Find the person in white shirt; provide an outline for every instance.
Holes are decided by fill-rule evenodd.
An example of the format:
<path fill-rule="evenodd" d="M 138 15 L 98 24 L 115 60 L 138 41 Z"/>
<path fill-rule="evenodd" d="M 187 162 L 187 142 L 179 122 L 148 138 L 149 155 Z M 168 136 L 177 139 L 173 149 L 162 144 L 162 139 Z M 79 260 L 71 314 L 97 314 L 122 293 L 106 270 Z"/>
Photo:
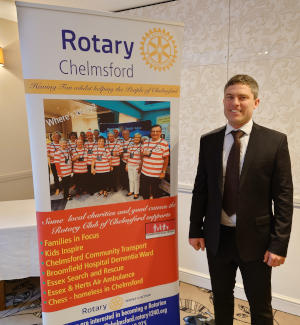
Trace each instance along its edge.
<path fill-rule="evenodd" d="M 126 166 L 126 171 L 128 172 L 129 186 L 129 193 L 126 195 L 129 196 L 134 195 L 134 199 L 138 199 L 139 195 L 140 181 L 140 176 L 142 165 L 142 153 L 141 134 L 137 133 L 136 133 L 133 138 L 133 142 L 128 148 L 128 156 Z"/>

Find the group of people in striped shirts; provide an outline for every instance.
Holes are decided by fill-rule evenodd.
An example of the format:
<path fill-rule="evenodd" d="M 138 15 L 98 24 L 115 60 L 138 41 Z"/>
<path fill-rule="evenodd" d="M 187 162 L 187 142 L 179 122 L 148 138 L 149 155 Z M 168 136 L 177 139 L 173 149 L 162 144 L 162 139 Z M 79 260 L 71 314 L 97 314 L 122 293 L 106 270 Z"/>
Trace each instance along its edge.
<path fill-rule="evenodd" d="M 98 196 L 102 196 L 107 197 L 109 191 L 117 191 L 121 188 L 128 190 L 127 196 L 133 196 L 134 199 L 138 199 L 141 194 L 144 199 L 156 198 L 160 196 L 159 185 L 161 179 L 165 178 L 166 171 L 169 163 L 169 146 L 166 140 L 161 137 L 162 130 L 160 125 L 154 125 L 151 129 L 150 138 L 142 139 L 141 134 L 137 133 L 131 139 L 129 129 L 122 130 L 122 137 L 119 137 L 119 130 L 115 128 L 114 132 L 109 132 L 106 139 L 97 130 L 85 132 L 81 132 L 78 140 L 76 132 L 71 132 L 69 140 L 62 139 L 59 132 L 55 132 L 52 136 L 52 140 L 47 145 L 47 150 L 49 161 L 49 166 L 53 176 L 56 196 L 63 190 L 64 198 L 68 200 L 72 199 L 70 192 L 71 187 L 75 192 L 77 197 L 88 192 L 91 195 L 97 192 Z"/>

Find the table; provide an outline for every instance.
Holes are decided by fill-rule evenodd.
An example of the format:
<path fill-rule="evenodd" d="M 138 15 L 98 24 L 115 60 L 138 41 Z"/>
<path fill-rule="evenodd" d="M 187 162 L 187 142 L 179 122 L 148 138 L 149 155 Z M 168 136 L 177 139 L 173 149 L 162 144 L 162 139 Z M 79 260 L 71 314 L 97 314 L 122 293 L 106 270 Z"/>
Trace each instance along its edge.
<path fill-rule="evenodd" d="M 5 297 L 4 288 L 4 280 L 18 279 L 33 276 L 39 276 L 39 265 L 38 246 L 36 225 L 35 200 L 4 201 L 0 202 L 0 287 L 0 305 L 2 302 L 2 309 L 3 307 L 3 297 Z"/>

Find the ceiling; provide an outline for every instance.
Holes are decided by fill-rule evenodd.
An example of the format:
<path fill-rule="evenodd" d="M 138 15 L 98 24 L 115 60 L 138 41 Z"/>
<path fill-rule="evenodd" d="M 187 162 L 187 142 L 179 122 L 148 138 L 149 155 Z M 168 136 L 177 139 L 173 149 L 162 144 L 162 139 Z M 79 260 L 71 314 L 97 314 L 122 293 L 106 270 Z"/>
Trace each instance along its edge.
<path fill-rule="evenodd" d="M 133 8 L 171 1 L 177 1 L 175 0 L 83 0 L 25 0 L 24 2 L 38 3 L 61 6 L 77 8 L 94 10 L 109 11 L 120 11 Z M 15 5 L 15 0 L 0 0 L 0 18 L 15 21 L 17 21 L 17 17 Z"/>

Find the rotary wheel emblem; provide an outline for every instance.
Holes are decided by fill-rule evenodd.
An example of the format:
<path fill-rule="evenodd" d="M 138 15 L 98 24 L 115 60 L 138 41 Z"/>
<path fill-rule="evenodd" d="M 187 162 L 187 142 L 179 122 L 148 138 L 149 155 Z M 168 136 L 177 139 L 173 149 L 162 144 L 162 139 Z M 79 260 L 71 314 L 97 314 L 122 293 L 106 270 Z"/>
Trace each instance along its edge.
<path fill-rule="evenodd" d="M 177 47 L 172 35 L 164 29 L 157 28 L 159 29 L 154 28 L 145 34 L 142 39 L 140 48 L 143 59 L 146 63 L 148 65 L 155 70 L 164 71 L 170 68 L 174 63 L 177 57 Z"/>
<path fill-rule="evenodd" d="M 123 305 L 123 298 L 121 297 L 115 297 L 112 299 L 111 300 L 109 304 L 111 310 L 116 310 L 120 309 Z"/>

